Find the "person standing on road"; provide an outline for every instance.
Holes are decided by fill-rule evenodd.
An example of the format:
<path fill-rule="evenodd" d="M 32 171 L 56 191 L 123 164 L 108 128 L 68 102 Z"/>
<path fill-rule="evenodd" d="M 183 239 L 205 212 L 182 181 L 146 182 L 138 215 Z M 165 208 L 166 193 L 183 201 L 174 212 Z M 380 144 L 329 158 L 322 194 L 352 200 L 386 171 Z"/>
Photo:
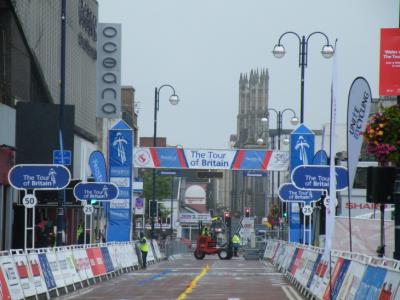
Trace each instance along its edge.
<path fill-rule="evenodd" d="M 140 245 L 139 249 L 140 249 L 142 256 L 142 264 L 143 262 L 142 268 L 145 269 L 146 269 L 147 265 L 147 256 L 149 249 L 147 242 L 147 240 L 143 233 L 140 233 Z"/>
<path fill-rule="evenodd" d="M 232 238 L 232 242 L 234 255 L 236 257 L 238 257 L 238 252 L 237 254 L 240 244 L 240 237 L 235 233 Z"/>

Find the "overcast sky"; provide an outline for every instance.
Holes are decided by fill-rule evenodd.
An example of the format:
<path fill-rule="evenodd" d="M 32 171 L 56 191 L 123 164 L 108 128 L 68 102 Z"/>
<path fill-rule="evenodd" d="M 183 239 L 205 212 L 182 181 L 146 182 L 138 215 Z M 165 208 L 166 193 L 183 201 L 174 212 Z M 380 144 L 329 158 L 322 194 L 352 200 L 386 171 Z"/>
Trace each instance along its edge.
<path fill-rule="evenodd" d="M 324 31 L 332 42 L 338 38 L 338 62 L 339 86 L 338 122 L 346 123 L 347 97 L 349 87 L 356 76 L 363 76 L 370 82 L 373 97 L 378 97 L 380 28 L 399 27 L 399 0 L 306 0 L 300 1 L 278 0 L 198 0 L 99 0 L 99 22 L 122 23 L 122 85 L 133 85 L 136 90 L 136 101 L 140 102 L 139 121 L 139 136 L 153 136 L 154 88 L 168 83 L 174 86 L 181 100 L 178 106 L 171 106 L 168 100 L 171 93 L 167 88 L 162 89 L 160 99 L 160 110 L 158 114 L 158 136 L 166 136 L 169 145 L 182 145 L 186 148 L 206 148 L 227 149 L 230 134 L 236 133 L 236 120 L 238 112 L 238 82 L 240 73 L 249 73 L 251 69 L 268 68 L 270 77 L 269 94 L 269 106 L 278 110 L 291 107 L 300 115 L 300 69 L 298 63 L 298 40 L 293 36 L 286 36 L 282 41 L 288 53 L 282 60 L 274 58 L 271 51 L 282 33 L 290 30 L 306 36 L 315 31 Z M 308 66 L 305 72 L 305 124 L 312 129 L 321 129 L 323 123 L 329 122 L 330 86 L 333 60 L 324 59 L 320 53 L 325 40 L 319 35 L 312 37 L 309 42 Z M 284 117 L 284 128 L 290 128 L 290 115 Z M 271 129 L 275 126 L 276 120 L 272 118 Z"/>

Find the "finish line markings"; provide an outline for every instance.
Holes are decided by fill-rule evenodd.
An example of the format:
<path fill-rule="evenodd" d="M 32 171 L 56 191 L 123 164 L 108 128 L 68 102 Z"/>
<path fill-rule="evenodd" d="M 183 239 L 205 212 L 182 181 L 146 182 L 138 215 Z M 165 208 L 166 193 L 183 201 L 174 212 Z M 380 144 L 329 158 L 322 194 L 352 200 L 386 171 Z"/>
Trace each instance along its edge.
<path fill-rule="evenodd" d="M 208 264 L 207 264 L 200 273 L 196 276 L 194 280 L 191 281 L 184 292 L 182 292 L 176 300 L 184 300 L 187 296 L 187 295 L 191 293 L 194 288 L 195 288 L 198 281 L 209 271 L 209 267 Z"/>

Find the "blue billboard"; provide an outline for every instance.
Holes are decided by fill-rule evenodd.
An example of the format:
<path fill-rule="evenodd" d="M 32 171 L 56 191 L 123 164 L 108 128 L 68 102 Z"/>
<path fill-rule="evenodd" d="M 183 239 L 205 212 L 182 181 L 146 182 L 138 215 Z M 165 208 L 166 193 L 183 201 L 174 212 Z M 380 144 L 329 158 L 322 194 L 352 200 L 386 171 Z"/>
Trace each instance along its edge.
<path fill-rule="evenodd" d="M 116 241 L 130 241 L 132 201 L 132 174 L 133 164 L 132 160 L 133 140 L 133 135 L 132 130 L 125 122 L 121 120 L 109 130 L 109 142 L 108 146 L 109 156 L 109 181 L 116 184 L 120 190 L 118 198 L 108 203 L 107 218 L 107 242 Z"/>

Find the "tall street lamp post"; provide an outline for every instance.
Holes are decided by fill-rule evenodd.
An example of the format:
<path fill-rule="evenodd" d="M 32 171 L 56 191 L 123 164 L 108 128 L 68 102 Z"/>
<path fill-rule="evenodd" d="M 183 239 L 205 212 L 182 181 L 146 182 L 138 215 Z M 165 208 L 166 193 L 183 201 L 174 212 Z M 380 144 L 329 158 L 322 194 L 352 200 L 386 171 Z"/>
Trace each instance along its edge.
<path fill-rule="evenodd" d="M 174 87 L 168 84 L 166 84 L 159 87 L 159 88 L 155 87 L 154 116 L 154 128 L 153 143 L 153 147 L 157 147 L 157 113 L 159 109 L 159 100 L 160 92 L 164 87 L 168 87 L 172 90 L 172 94 L 169 99 L 170 103 L 173 105 L 177 105 L 180 99 L 176 93 Z M 151 238 L 155 237 L 154 236 L 154 229 L 155 223 L 154 219 L 157 211 L 156 192 L 156 171 L 153 167 L 152 178 L 152 200 L 150 206 L 151 229 Z"/>
<path fill-rule="evenodd" d="M 267 123 L 269 120 L 270 116 L 270 112 L 275 112 L 277 121 L 276 125 L 278 142 L 278 150 L 282 149 L 281 148 L 281 135 L 283 127 L 283 116 L 286 112 L 290 112 L 292 113 L 292 117 L 290 121 L 292 125 L 296 126 L 299 122 L 299 120 L 294 110 L 290 108 L 285 108 L 285 109 L 281 111 L 277 111 L 277 110 L 273 108 L 269 108 L 267 112 L 266 111 L 266 116 L 261 119 L 262 123 Z M 264 141 L 261 137 L 257 140 L 257 144 L 261 145 L 262 143 L 263 145 Z M 280 185 L 280 173 L 278 170 L 278 176 L 277 180 L 278 188 Z M 288 144 L 289 142 L 288 138 L 283 140 L 284 144 Z M 274 183 L 272 180 L 272 190 L 274 194 Z M 282 210 L 282 215 L 283 213 L 283 208 Z M 271 177 L 274 178 L 274 176 Z"/>
<path fill-rule="evenodd" d="M 281 43 L 281 39 L 286 35 L 290 34 L 294 35 L 298 38 L 299 42 L 299 66 L 301 69 L 301 97 L 300 122 L 303 123 L 304 121 L 304 81 L 305 67 L 307 67 L 308 55 L 308 42 L 311 36 L 316 35 L 322 35 L 326 40 L 326 44 L 322 48 L 321 53 L 323 57 L 328 59 L 332 57 L 334 53 L 334 48 L 329 42 L 329 40 L 326 34 L 322 32 L 318 31 L 313 32 L 307 36 L 302 36 L 292 31 L 287 31 L 280 36 L 278 42 L 274 47 L 273 51 L 273 55 L 277 58 L 281 58 L 285 55 L 286 51 L 284 47 Z"/>

